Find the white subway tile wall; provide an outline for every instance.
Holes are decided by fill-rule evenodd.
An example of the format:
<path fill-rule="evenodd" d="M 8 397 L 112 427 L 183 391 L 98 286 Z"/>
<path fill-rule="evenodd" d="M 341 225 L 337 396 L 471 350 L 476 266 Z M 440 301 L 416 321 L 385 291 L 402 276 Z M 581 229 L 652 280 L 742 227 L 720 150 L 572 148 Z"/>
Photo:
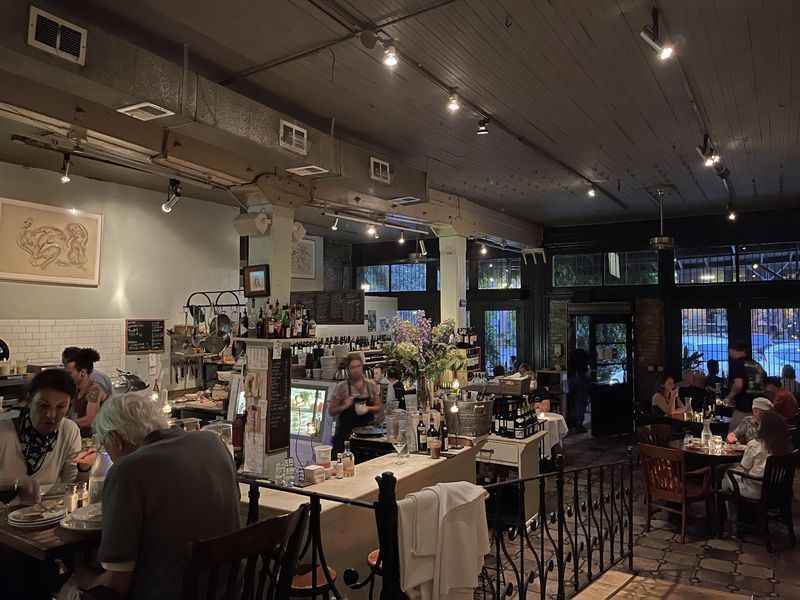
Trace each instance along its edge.
<path fill-rule="evenodd" d="M 28 363 L 41 363 L 50 364 L 60 362 L 61 353 L 66 346 L 91 347 L 97 350 L 102 360 L 94 366 L 105 373 L 112 373 L 115 368 L 124 368 L 124 319 L 29 320 L 0 320 L 0 338 L 8 343 L 12 360 L 24 360 Z"/>

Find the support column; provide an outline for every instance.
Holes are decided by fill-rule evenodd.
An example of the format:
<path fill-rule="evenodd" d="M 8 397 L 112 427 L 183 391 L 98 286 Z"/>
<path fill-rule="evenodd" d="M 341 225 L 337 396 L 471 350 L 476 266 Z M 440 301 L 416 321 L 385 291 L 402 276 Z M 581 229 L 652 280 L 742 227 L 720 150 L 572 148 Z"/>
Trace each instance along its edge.
<path fill-rule="evenodd" d="M 440 320 L 454 319 L 456 328 L 466 327 L 466 284 L 467 280 L 466 265 L 466 237 L 458 234 L 448 228 L 444 228 L 437 231 L 439 239 L 440 263 Z"/>
<path fill-rule="evenodd" d="M 255 237 L 251 235 L 249 243 L 249 264 L 268 264 L 270 275 L 270 297 L 278 299 L 280 304 L 288 304 L 290 300 L 291 284 L 292 236 L 294 221 L 294 207 L 273 204 L 271 217 L 272 221 L 268 235 Z"/>

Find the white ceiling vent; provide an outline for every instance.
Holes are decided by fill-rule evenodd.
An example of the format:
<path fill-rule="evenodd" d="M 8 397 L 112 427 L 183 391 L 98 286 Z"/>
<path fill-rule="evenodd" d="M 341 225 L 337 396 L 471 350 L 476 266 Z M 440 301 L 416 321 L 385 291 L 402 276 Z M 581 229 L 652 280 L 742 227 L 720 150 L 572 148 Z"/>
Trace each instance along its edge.
<path fill-rule="evenodd" d="M 30 5 L 29 18 L 28 45 L 39 49 L 73 63 L 85 65 L 87 30 L 40 9 Z"/>
<path fill-rule="evenodd" d="M 306 165 L 301 167 L 289 168 L 285 170 L 292 174 L 303 177 L 306 176 L 321 175 L 329 172 L 329 170 L 315 165 Z"/>
<path fill-rule="evenodd" d="M 398 206 L 411 206 L 424 203 L 425 201 L 420 198 L 412 196 L 401 196 L 403 197 L 393 198 L 391 201 L 393 205 Z"/>
<path fill-rule="evenodd" d="M 287 121 L 280 120 L 280 146 L 294 152 L 305 156 L 308 152 L 308 137 L 307 130 Z"/>
<path fill-rule="evenodd" d="M 174 112 L 149 102 L 143 102 L 119 108 L 116 111 L 141 121 L 149 121 L 174 115 Z"/>
<path fill-rule="evenodd" d="M 370 161 L 370 177 L 374 180 L 387 184 L 391 183 L 390 163 L 371 156 Z"/>

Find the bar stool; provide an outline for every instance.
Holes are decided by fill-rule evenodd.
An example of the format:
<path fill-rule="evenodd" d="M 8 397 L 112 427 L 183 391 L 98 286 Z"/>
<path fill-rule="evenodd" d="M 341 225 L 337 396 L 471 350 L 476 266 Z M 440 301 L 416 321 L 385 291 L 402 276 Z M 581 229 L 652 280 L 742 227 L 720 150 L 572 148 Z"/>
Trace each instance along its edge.
<path fill-rule="evenodd" d="M 382 562 L 380 559 L 380 549 L 376 548 L 367 555 L 367 563 L 371 572 L 370 580 L 369 597 L 372 598 L 373 590 L 375 583 L 375 578 L 383 575 Z"/>
<path fill-rule="evenodd" d="M 303 598 L 315 596 L 320 596 L 324 599 L 330 591 L 330 586 L 327 581 L 322 567 L 317 565 L 316 572 L 316 586 L 314 588 L 311 565 L 305 564 L 298 566 L 297 571 L 292 581 L 290 592 L 290 598 Z M 334 568 L 328 567 L 332 582 L 336 582 L 337 574 Z"/>

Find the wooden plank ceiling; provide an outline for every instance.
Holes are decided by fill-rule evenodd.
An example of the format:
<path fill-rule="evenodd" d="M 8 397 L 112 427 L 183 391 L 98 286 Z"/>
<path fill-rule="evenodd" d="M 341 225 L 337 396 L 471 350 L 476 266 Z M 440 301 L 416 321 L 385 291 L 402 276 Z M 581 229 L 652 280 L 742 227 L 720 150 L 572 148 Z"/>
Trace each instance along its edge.
<path fill-rule="evenodd" d="M 381 46 L 369 51 L 356 39 L 249 76 L 248 81 L 308 112 L 335 121 L 338 130 L 392 152 L 429 173 L 431 185 L 532 221 L 552 225 L 652 218 L 656 213 L 653 188 L 668 185 L 666 215 L 721 213 L 729 196 L 713 170 L 703 167 L 695 150 L 707 128 L 720 148 L 740 210 L 798 206 L 800 120 L 794 92 L 800 85 L 792 63 L 800 48 L 800 4 L 789 0 L 672 0 L 660 3 L 669 37 L 674 41 L 680 61 L 660 62 L 638 35 L 643 25 L 650 23 L 650 0 L 459 0 L 384 29 L 394 40 L 402 61 L 392 71 L 381 64 Z M 135 7 L 110 0 L 92 2 L 178 44 L 189 43 L 192 53 L 230 73 L 290 55 L 361 28 L 434 4 L 436 0 L 287 0 L 253 3 L 246 0 L 142 2 Z M 452 116 L 445 108 L 447 92 L 422 74 L 416 63 L 490 117 L 506 124 L 512 135 L 489 125 L 490 135 L 474 135 L 481 113 L 467 108 Z M 626 208 L 601 195 L 589 199 L 586 182 L 529 146 L 539 146 L 610 191 Z M 702 120 L 690 104 L 687 80 L 693 89 Z"/>

